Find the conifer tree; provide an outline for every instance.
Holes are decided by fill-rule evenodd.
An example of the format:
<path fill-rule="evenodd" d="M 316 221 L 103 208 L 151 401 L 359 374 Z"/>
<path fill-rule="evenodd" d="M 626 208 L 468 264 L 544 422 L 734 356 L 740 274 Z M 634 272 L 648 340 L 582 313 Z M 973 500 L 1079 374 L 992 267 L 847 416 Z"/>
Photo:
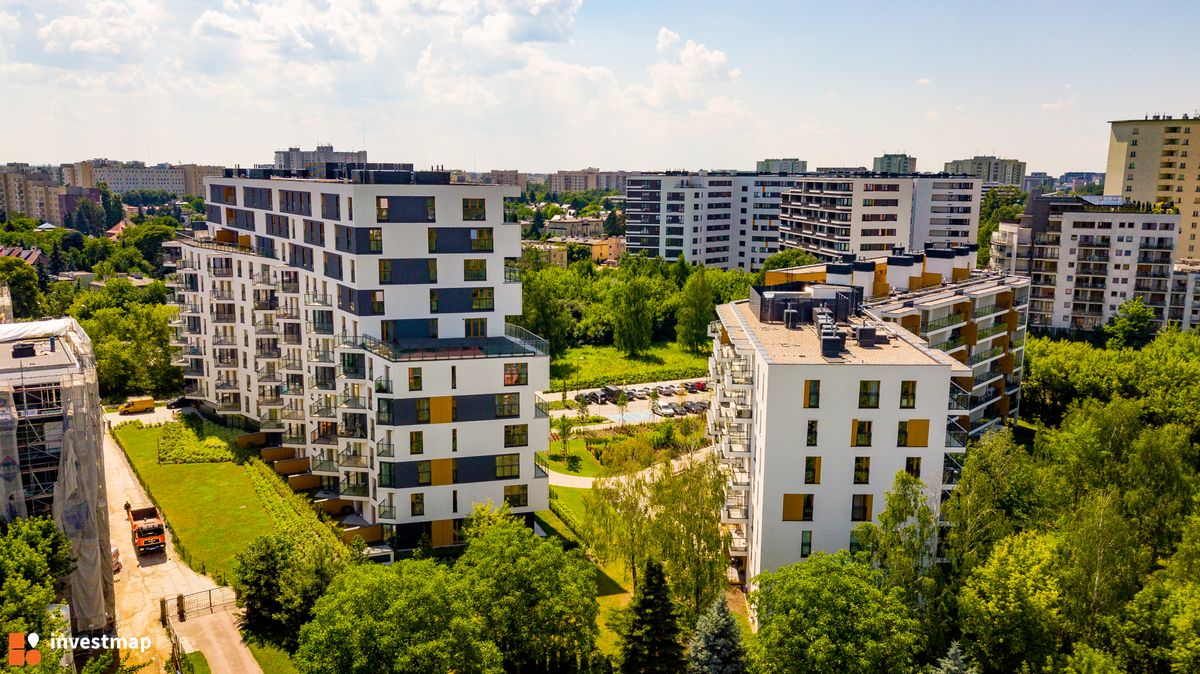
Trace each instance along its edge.
<path fill-rule="evenodd" d="M 745 651 L 742 644 L 739 628 L 729 610 L 724 596 L 720 596 L 697 622 L 696 631 L 690 643 L 687 674 L 744 674 L 747 670 Z"/>
<path fill-rule="evenodd" d="M 683 648 L 679 641 L 679 629 L 669 590 L 661 564 L 653 560 L 648 560 L 642 577 L 629 608 L 630 621 L 623 631 L 621 648 L 622 664 L 621 671 L 625 674 L 673 674 L 684 670 Z"/>

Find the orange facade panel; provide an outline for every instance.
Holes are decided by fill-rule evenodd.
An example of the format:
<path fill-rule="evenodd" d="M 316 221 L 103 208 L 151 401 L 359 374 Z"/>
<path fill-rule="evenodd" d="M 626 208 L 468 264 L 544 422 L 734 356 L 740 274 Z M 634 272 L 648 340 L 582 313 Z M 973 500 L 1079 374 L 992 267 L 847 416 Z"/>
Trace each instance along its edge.
<path fill-rule="evenodd" d="M 431 542 L 434 547 L 443 547 L 455 544 L 455 532 L 453 520 L 436 520 L 431 523 Z"/>
<path fill-rule="evenodd" d="M 453 396 L 439 396 L 430 398 L 430 419 L 431 423 L 449 423 L 453 421 L 454 401 Z"/>
<path fill-rule="evenodd" d="M 436 486 L 453 484 L 453 459 L 435 459 L 430 461 L 431 475 L 431 484 Z"/>

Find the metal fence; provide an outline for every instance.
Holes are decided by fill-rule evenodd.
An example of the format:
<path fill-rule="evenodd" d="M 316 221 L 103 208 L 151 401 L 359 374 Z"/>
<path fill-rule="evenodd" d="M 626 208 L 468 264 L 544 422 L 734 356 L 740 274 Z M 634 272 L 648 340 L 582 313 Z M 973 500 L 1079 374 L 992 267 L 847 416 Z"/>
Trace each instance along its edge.
<path fill-rule="evenodd" d="M 222 610 L 230 608 L 236 604 L 236 594 L 232 588 L 224 586 L 201 592 L 164 598 L 160 599 L 160 617 L 163 623 L 169 627 L 171 620 L 186 621 L 189 616 L 210 614 L 217 610 Z"/>

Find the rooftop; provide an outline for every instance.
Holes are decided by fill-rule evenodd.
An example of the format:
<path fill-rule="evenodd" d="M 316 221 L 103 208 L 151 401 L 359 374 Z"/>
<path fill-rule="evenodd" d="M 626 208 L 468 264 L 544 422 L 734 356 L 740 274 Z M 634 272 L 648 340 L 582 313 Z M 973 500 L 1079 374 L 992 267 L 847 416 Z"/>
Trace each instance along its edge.
<path fill-rule="evenodd" d="M 68 318 L 0 325 L 0 377 L 7 379 L 20 379 L 50 374 L 57 378 L 64 369 L 74 369 L 83 365 L 80 360 L 80 350 L 87 342 L 87 338 L 76 321 Z M 90 347 L 84 356 L 90 358 Z"/>

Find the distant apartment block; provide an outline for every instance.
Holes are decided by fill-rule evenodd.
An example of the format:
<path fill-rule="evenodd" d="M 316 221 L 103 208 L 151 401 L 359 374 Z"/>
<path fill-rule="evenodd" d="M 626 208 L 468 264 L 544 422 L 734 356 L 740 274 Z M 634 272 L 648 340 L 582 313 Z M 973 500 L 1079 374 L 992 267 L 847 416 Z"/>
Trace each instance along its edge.
<path fill-rule="evenodd" d="M 674 171 L 659 173 L 634 173 L 629 175 L 626 192 L 626 230 L 628 251 L 673 260 L 681 256 L 690 263 L 729 269 L 755 270 L 768 257 L 779 250 L 779 217 L 782 192 L 795 186 L 803 179 L 799 176 L 721 171 Z"/>
<path fill-rule="evenodd" d="M 570 171 L 558 171 L 547 176 L 547 184 L 550 192 L 556 194 L 564 192 L 576 192 L 592 190 L 611 190 L 622 191 L 626 188 L 627 171 L 601 171 L 596 168 L 587 168 L 582 170 Z"/>
<path fill-rule="evenodd" d="M 916 158 L 905 154 L 885 154 L 873 159 L 873 171 L 877 173 L 887 173 L 910 174 L 917 172 L 916 163 Z"/>
<path fill-rule="evenodd" d="M 555 236 L 576 237 L 600 237 L 604 235 L 604 218 L 590 217 L 570 217 L 559 214 L 544 222 L 545 230 Z"/>
<path fill-rule="evenodd" d="M 1045 193 L 1054 191 L 1057 182 L 1054 177 L 1050 176 L 1044 172 L 1034 172 L 1025 176 L 1022 182 L 1020 190 L 1028 192 L 1037 191 Z"/>
<path fill-rule="evenodd" d="M 267 434 L 263 457 L 297 489 L 315 490 L 315 503 L 330 513 L 350 513 L 348 536 L 359 534 L 372 544 L 372 557 L 391 560 L 391 550 L 413 549 L 424 534 L 438 547 L 456 543 L 461 522 L 476 502 L 508 503 L 515 513 L 527 519 L 548 503 L 547 475 L 535 462 L 535 452 L 546 449 L 549 427 L 546 404 L 534 394 L 549 385 L 549 359 L 545 341 L 505 320 L 521 313 L 520 275 L 511 263 L 521 256 L 520 224 L 505 217 L 505 200 L 518 194 L 517 187 L 450 183 L 448 173 L 332 164 L 307 174 L 228 170 L 222 178 L 209 178 L 206 198 L 211 238 L 180 237 L 163 245 L 176 271 L 167 280 L 181 312 L 173 324 L 187 394 L 208 410 Z"/>
<path fill-rule="evenodd" d="M 1031 277 L 1030 325 L 1042 328 L 1092 330 L 1103 326 L 1123 302 L 1139 295 L 1154 311 L 1158 322 L 1173 320 L 1168 314 L 1173 282 L 1172 250 L 1176 250 L 1180 218 L 1178 214 L 1154 214 L 1125 201 L 1121 196 L 1081 197 L 1051 195 L 1031 198 L 1018 222 L 1002 222 L 992 239 L 990 265 L 999 271 Z"/>
<path fill-rule="evenodd" d="M 1172 202 L 1180 211 L 1180 234 L 1175 252 L 1175 260 L 1200 261 L 1200 171 L 1200 166 L 1195 159 L 1189 159 L 1192 139 L 1200 143 L 1200 118 L 1185 116 L 1153 115 L 1140 120 L 1112 120 L 1105 177 L 1105 194 L 1148 203 Z"/>
<path fill-rule="evenodd" d="M 992 156 L 976 156 L 969 159 L 956 160 L 944 163 L 944 172 L 948 173 L 972 176 L 978 178 L 984 183 L 994 183 L 1021 186 L 1026 172 L 1026 162 L 1014 159 L 1003 159 Z"/>
<path fill-rule="evenodd" d="M 313 150 L 302 150 L 298 147 L 289 147 L 288 149 L 275 151 L 274 168 L 281 170 L 295 170 L 309 168 L 330 163 L 364 163 L 368 162 L 366 150 L 354 151 L 335 151 L 332 145 L 319 145 Z"/>
<path fill-rule="evenodd" d="M 967 442 L 1018 415 L 1028 279 L 974 271 L 974 251 L 961 247 L 859 259 L 767 272 L 766 286 L 751 289 L 750 299 L 720 306 L 710 333 L 714 337 L 710 376 L 715 395 L 707 421 L 728 475 L 722 522 L 731 535 L 732 564 L 742 582 L 822 551 L 857 548 L 853 529 L 878 517 L 896 473 L 904 470 L 925 482 L 932 507 L 958 482 Z"/>
<path fill-rule="evenodd" d="M 497 185 L 513 186 L 517 187 L 522 191 L 526 190 L 527 182 L 527 174 L 514 170 L 491 170 L 488 175 L 488 180 L 490 184 Z"/>
<path fill-rule="evenodd" d="M 796 158 L 785 158 L 781 159 L 767 159 L 756 161 L 756 173 L 782 173 L 786 174 L 803 173 L 807 172 L 807 161 Z"/>
<path fill-rule="evenodd" d="M 974 178 L 939 174 L 898 175 L 865 173 L 859 174 L 806 176 L 783 193 L 779 226 L 780 248 L 800 248 L 824 260 L 837 260 L 846 255 L 877 254 L 897 247 L 918 249 L 936 245 L 966 244 L 975 241 L 979 221 L 980 181 Z"/>
<path fill-rule="evenodd" d="M 122 193 L 134 190 L 161 190 L 181 196 L 185 194 L 200 195 L 204 194 L 204 180 L 208 177 L 221 175 L 223 167 L 191 164 L 145 166 L 142 162 L 122 162 L 100 159 L 62 165 L 64 185 L 94 189 L 103 182 L 111 192 Z"/>
<path fill-rule="evenodd" d="M 114 590 L 102 444 L 103 413 L 98 393 L 96 369 L 89 338 L 73 318 L 13 324 L 0 325 L 0 478 L 0 521 L 7 522 L 18 517 L 49 516 L 61 527 L 71 543 L 73 570 L 66 582 L 66 596 L 74 633 L 99 634 L 115 626 Z"/>

